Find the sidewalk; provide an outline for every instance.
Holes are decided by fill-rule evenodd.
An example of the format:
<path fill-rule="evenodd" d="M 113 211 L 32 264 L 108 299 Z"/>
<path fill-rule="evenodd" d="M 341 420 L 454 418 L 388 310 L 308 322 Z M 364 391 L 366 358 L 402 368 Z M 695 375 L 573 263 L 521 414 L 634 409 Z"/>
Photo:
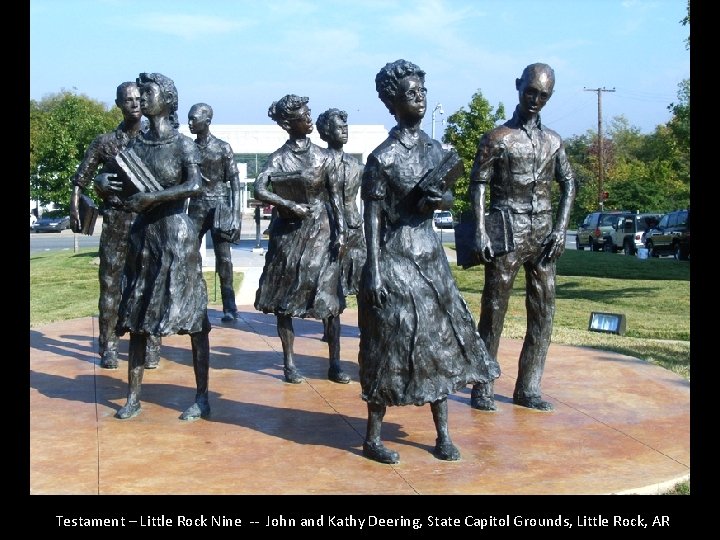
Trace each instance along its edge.
<path fill-rule="evenodd" d="M 591 349 L 551 344 L 543 381 L 543 396 L 555 405 L 554 413 L 542 413 L 511 404 L 521 340 L 501 340 L 499 359 L 503 373 L 496 383 L 497 413 L 481 412 L 469 407 L 470 388 L 448 397 L 451 434 L 463 457 L 459 462 L 440 462 L 431 455 L 435 435 L 429 407 L 389 407 L 381 434 L 386 445 L 400 453 L 400 464 L 389 466 L 366 460 L 361 453 L 367 410 L 359 395 L 357 311 L 342 313 L 342 364 L 353 380 L 346 386 L 327 381 L 327 344 L 321 342 L 321 321 L 294 319 L 296 363 L 308 379 L 300 385 L 285 384 L 282 377 L 282 350 L 273 317 L 241 305 L 239 320 L 229 326 L 220 323 L 221 311 L 211 309 L 210 419 L 187 423 L 177 418 L 195 397 L 189 337 L 173 335 L 163 339 L 160 368 L 145 372 L 141 415 L 123 422 L 113 416 L 124 403 L 127 390 L 127 337 L 120 341 L 120 370 L 99 369 L 96 347 L 97 321 L 87 317 L 30 329 L 30 494 L 504 494 L 508 495 L 661 493 L 690 475 L 690 383 L 663 368 L 623 355 Z"/>

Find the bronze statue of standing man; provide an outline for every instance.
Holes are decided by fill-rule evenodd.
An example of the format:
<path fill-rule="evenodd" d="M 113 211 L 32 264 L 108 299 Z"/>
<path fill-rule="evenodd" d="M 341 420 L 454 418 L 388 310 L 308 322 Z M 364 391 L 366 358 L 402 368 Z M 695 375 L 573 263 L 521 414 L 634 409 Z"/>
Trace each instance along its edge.
<path fill-rule="evenodd" d="M 203 181 L 201 195 L 190 199 L 188 214 L 195 224 L 198 230 L 200 242 L 209 229 L 211 233 L 216 263 L 216 270 L 220 278 L 223 313 L 222 322 L 233 322 L 237 317 L 237 309 L 233 284 L 233 268 L 231 252 L 231 245 L 239 239 L 241 227 L 240 188 L 239 176 L 232 149 L 230 145 L 211 134 L 209 129 L 213 115 L 212 107 L 204 103 L 199 103 L 192 106 L 188 114 L 188 123 L 190 132 L 196 135 L 196 143 L 201 159 L 200 165 Z"/>
<path fill-rule="evenodd" d="M 567 227 L 576 189 L 574 178 L 560 136 L 542 124 L 539 114 L 552 95 L 555 82 L 554 70 L 546 64 L 536 63 L 526 67 L 516 83 L 520 103 L 509 121 L 485 134 L 480 140 L 471 175 L 470 193 L 476 221 L 475 254 L 485 266 L 485 279 L 478 330 L 491 356 L 496 356 L 513 283 L 521 266 L 525 268 L 526 290 L 527 330 L 519 361 L 518 372 L 513 398 L 515 404 L 543 411 L 553 410 L 552 404 L 542 399 L 540 384 L 551 336 L 555 304 L 556 259 L 564 252 Z M 486 227 L 486 212 L 506 212 L 510 217 L 514 250 L 501 255 L 493 253 L 490 231 Z M 495 410 L 493 381 L 476 383 L 471 392 L 471 405 L 476 409 Z M 553 179 L 559 183 L 561 194 L 554 222 L 551 204 L 551 186 Z M 485 190 L 490 188 L 490 205 L 486 209 Z"/>
<path fill-rule="evenodd" d="M 123 203 L 124 193 L 110 188 L 107 182 L 95 183 L 95 189 L 103 200 L 102 208 L 103 224 L 99 245 L 99 298 L 98 302 L 99 320 L 99 342 L 100 366 L 105 369 L 118 369 L 117 351 L 118 341 L 116 326 L 122 289 L 122 277 L 127 255 L 130 228 L 137 214 L 128 210 Z M 88 187 L 101 166 L 101 173 L 117 173 L 113 158 L 133 142 L 141 130 L 140 90 L 135 82 L 124 82 L 117 87 L 115 104 L 122 112 L 123 120 L 114 131 L 97 136 L 87 148 L 84 157 L 72 179 L 73 189 L 70 206 L 71 227 L 74 232 L 80 232 L 79 198 L 81 190 Z M 158 366 L 161 340 L 160 336 L 149 336 L 146 344 L 145 367 L 152 370 Z"/>

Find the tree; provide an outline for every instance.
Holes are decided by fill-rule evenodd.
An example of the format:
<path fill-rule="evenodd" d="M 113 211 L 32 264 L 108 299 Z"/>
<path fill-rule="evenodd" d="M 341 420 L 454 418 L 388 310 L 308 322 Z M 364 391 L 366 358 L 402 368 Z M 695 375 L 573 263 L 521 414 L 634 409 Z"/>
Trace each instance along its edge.
<path fill-rule="evenodd" d="M 63 209 L 68 210 L 71 191 L 71 179 L 84 154 L 86 148 L 97 135 L 113 130 L 122 119 L 122 114 L 115 106 L 110 110 L 102 103 L 86 96 L 63 90 L 59 93 L 50 95 L 40 101 L 30 100 L 30 197 L 43 205 L 52 203 Z"/>
<path fill-rule="evenodd" d="M 604 143 L 605 187 L 609 195 L 604 204 L 605 211 L 615 209 L 664 212 L 689 206 L 689 144 L 686 152 L 675 140 L 669 127 L 673 121 L 665 126 L 658 126 L 653 134 L 643 135 L 638 128 L 629 124 L 624 116 L 614 117 Z M 597 210 L 597 191 L 598 149 L 596 132 L 588 131 L 585 136 L 566 139 L 566 150 L 580 187 L 570 221 L 576 222 L 588 213 Z"/>
<path fill-rule="evenodd" d="M 597 176 L 598 168 L 596 146 L 597 137 L 595 132 L 589 130 L 583 135 L 577 135 L 565 139 L 564 144 L 578 187 L 570 217 L 569 223 L 573 225 L 581 221 L 589 213 L 597 208 L 598 183 Z M 553 183 L 551 195 L 554 209 L 559 201 L 559 191 Z"/>
<path fill-rule="evenodd" d="M 458 179 L 453 191 L 455 196 L 454 213 L 460 215 L 470 208 L 469 189 L 469 176 L 474 160 L 478 144 L 482 136 L 496 126 L 498 122 L 505 118 L 505 111 L 503 103 L 499 103 L 496 111 L 483 96 L 479 89 L 472 97 L 467 110 L 463 107 L 448 117 L 446 131 L 442 139 L 444 143 L 451 144 L 457 151 L 465 166 L 465 173 L 462 178 Z"/>
<path fill-rule="evenodd" d="M 687 15 L 680 21 L 683 26 L 689 26 L 690 22 L 690 0 L 687 0 Z M 686 49 L 690 50 L 690 36 L 689 34 L 685 41 L 686 43 Z"/>
<path fill-rule="evenodd" d="M 675 160 L 675 168 L 679 175 L 684 178 L 689 188 L 690 177 L 690 79 L 685 79 L 678 84 L 678 102 L 669 104 L 668 108 L 674 115 L 667 125 L 671 138 L 670 149 Z"/>

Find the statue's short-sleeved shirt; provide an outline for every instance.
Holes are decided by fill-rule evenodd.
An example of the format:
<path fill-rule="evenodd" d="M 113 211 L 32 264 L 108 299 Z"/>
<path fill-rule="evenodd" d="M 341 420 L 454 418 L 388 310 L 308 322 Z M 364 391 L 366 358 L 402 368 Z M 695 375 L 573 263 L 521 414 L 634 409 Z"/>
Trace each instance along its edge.
<path fill-rule="evenodd" d="M 484 135 L 479 144 L 470 177 L 472 182 L 487 183 L 490 187 L 490 208 L 508 208 L 511 212 L 519 214 L 538 214 L 551 212 L 551 184 L 553 180 L 560 182 L 574 182 L 574 177 L 561 138 L 556 132 L 542 126 L 539 117 L 535 125 L 525 125 L 517 108 L 509 121 Z"/>
<path fill-rule="evenodd" d="M 202 197 L 210 199 L 219 199 L 226 198 L 228 186 L 232 179 L 238 176 L 237 167 L 234 160 L 234 154 L 230 144 L 209 133 L 207 144 L 201 144 L 195 141 L 201 161 L 200 167 L 203 178 Z"/>

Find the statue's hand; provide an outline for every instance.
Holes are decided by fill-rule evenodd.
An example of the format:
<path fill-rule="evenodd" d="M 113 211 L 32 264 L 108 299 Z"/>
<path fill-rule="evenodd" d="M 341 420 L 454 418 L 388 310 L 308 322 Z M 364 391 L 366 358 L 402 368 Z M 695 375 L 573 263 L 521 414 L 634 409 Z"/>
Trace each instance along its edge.
<path fill-rule="evenodd" d="M 94 178 L 94 185 L 97 192 L 101 197 L 106 198 L 111 195 L 122 191 L 123 187 L 122 181 L 117 179 L 117 175 L 113 173 L 101 173 Z"/>
<path fill-rule="evenodd" d="M 239 214 L 233 211 L 231 220 L 229 226 L 229 232 L 232 231 L 236 231 L 240 229 L 241 227 L 241 216 L 237 215 Z"/>
<path fill-rule="evenodd" d="M 420 198 L 418 205 L 418 210 L 422 213 L 426 213 L 431 212 L 439 208 L 443 201 L 443 194 L 435 191 L 429 191 Z"/>
<path fill-rule="evenodd" d="M 226 232 L 229 240 L 234 243 L 240 241 L 241 227 L 241 219 L 238 215 L 234 213 L 229 224 L 229 228 Z"/>
<path fill-rule="evenodd" d="M 299 218 L 304 218 L 310 214 L 310 210 L 308 204 L 302 204 L 298 203 L 296 204 L 292 204 L 288 209 Z"/>
<path fill-rule="evenodd" d="M 565 249 L 565 232 L 554 230 L 544 239 L 541 245 L 542 248 L 540 256 L 537 261 L 537 264 L 541 264 L 547 262 L 554 262 L 561 256 Z"/>
<path fill-rule="evenodd" d="M 480 234 L 475 236 L 475 244 L 473 247 L 473 252 L 479 261 L 483 263 L 488 263 L 492 261 L 495 256 L 490 239 L 485 230 L 482 230 Z"/>
<path fill-rule="evenodd" d="M 363 223 L 361 218 L 352 214 L 349 214 L 346 218 L 346 226 L 350 229 L 357 229 L 361 227 Z"/>
<path fill-rule="evenodd" d="M 382 307 L 387 300 L 387 292 L 383 284 L 380 276 L 375 272 L 370 272 L 368 278 L 369 282 L 365 290 L 365 298 L 370 305 L 377 307 Z"/>
<path fill-rule="evenodd" d="M 345 256 L 347 249 L 347 245 L 346 240 L 344 234 L 339 234 L 335 240 L 332 247 L 332 254 L 335 259 L 340 259 Z"/>

